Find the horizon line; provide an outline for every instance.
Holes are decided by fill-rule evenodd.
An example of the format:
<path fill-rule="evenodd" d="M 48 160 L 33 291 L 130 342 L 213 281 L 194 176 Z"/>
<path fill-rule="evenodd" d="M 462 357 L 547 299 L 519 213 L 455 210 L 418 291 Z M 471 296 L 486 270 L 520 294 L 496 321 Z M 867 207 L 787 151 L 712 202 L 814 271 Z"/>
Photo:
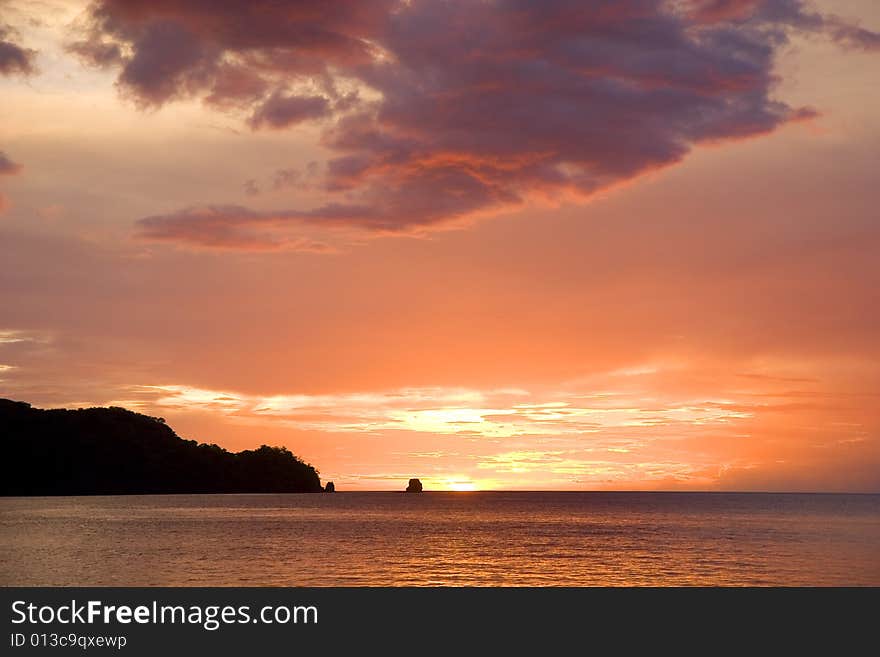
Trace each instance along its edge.
<path fill-rule="evenodd" d="M 397 489 L 338 489 L 331 493 L 323 491 L 309 492 L 232 492 L 144 493 L 88 493 L 72 495 L 0 495 L 0 498 L 49 498 L 72 497 L 110 497 L 214 495 L 218 496 L 319 495 L 332 495 L 344 493 L 403 493 L 413 496 L 426 493 L 437 493 L 463 495 L 478 493 L 584 493 L 607 494 L 673 494 L 754 495 L 858 495 L 875 496 L 880 495 L 880 491 L 808 491 L 788 490 L 782 491 L 766 490 L 644 490 L 548 489 L 502 489 L 456 490 L 428 489 L 415 493 Z"/>

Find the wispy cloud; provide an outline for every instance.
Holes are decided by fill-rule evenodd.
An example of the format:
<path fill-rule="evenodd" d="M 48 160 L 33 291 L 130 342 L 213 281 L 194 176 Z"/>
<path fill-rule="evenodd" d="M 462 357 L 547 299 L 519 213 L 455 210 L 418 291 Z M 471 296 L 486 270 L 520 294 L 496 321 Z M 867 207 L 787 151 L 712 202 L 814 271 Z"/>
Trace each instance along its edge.
<path fill-rule="evenodd" d="M 0 345 L 8 345 L 20 343 L 47 343 L 51 341 L 51 337 L 46 331 L 41 331 L 14 329 L 0 329 Z"/>
<path fill-rule="evenodd" d="M 496 439 L 523 436 L 573 436 L 617 430 L 630 430 L 726 424 L 750 417 L 751 413 L 740 406 L 714 400 L 659 400 L 636 395 L 600 394 L 586 401 L 582 395 L 567 393 L 532 393 L 522 390 L 482 390 L 447 388 L 418 388 L 333 395 L 284 395 L 260 397 L 225 391 L 214 391 L 178 385 L 144 386 L 141 391 L 153 395 L 152 405 L 180 410 L 217 412 L 245 419 L 278 422 L 303 430 L 346 433 L 399 431 L 445 435 L 452 434 Z"/>

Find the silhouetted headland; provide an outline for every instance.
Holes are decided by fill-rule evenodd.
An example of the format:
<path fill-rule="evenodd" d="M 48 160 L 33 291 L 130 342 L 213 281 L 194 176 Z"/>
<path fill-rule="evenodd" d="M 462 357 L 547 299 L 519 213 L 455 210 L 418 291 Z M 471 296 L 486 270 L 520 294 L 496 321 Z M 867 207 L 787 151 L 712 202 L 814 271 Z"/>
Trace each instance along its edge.
<path fill-rule="evenodd" d="M 317 471 L 283 447 L 262 446 L 257 449 L 232 453 L 216 445 L 181 439 L 162 419 L 141 414 L 119 407 L 79 409 L 36 409 L 26 403 L 0 399 L 0 444 L 3 449 L 1 494 L 7 496 L 49 495 L 221 493 L 285 493 L 322 492 L 323 488 Z"/>
<path fill-rule="evenodd" d="M 415 478 L 411 478 L 408 483 L 408 485 L 405 492 L 412 493 L 421 493 L 423 489 L 422 484 L 419 479 Z"/>

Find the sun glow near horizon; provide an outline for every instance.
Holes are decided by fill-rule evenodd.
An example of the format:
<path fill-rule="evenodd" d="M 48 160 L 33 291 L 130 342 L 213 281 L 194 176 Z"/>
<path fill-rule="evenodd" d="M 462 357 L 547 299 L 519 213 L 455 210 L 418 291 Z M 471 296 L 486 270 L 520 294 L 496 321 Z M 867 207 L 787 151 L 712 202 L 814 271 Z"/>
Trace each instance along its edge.
<path fill-rule="evenodd" d="M 301 12 L 285 1 L 252 12 L 246 3 L 148 3 L 66 0 L 59 5 L 9 0 L 0 21 L 0 394 L 44 408 L 117 405 L 162 418 L 181 436 L 236 451 L 284 445 L 344 490 L 396 490 L 418 476 L 427 490 L 668 489 L 880 491 L 880 378 L 877 154 L 880 89 L 875 83 L 880 37 L 880 4 L 874 0 L 729 2 L 633 2 L 597 17 L 550 3 L 367 3 L 361 20 L 340 22 L 335 12 Z M 184 41 L 171 50 L 153 29 Z"/>
<path fill-rule="evenodd" d="M 765 446 L 753 436 L 785 430 L 783 409 L 796 409 L 805 425 L 814 422 L 816 436 L 821 430 L 821 405 L 804 404 L 803 399 L 846 400 L 815 378 L 781 363 L 750 372 L 702 376 L 681 358 L 668 365 L 637 366 L 595 374 L 552 387 L 520 385 L 485 389 L 441 386 L 322 394 L 251 395 L 226 389 L 212 390 L 185 385 L 130 385 L 127 397 L 114 397 L 114 404 L 169 418 L 184 434 L 210 420 L 230 435 L 294 435 L 278 441 L 320 468 L 324 477 L 335 482 L 339 490 L 396 490 L 410 476 L 420 477 L 426 489 L 447 491 L 577 489 L 708 489 L 738 487 L 766 462 Z M 866 439 L 864 422 L 840 412 L 835 428 L 846 449 L 858 449 Z M 790 457 L 773 459 L 772 466 L 784 470 Z M 238 445 L 224 445 L 240 449 L 253 447 L 252 438 Z M 796 440 L 787 447 L 790 455 L 800 448 Z M 201 432 L 193 437 L 211 441 L 212 437 Z M 372 448 L 381 439 L 383 451 Z"/>
<path fill-rule="evenodd" d="M 482 487 L 478 487 L 477 483 L 473 481 L 465 479 L 454 479 L 445 481 L 440 485 L 443 486 L 442 490 L 457 492 L 474 492 L 480 490 L 484 490 Z"/>

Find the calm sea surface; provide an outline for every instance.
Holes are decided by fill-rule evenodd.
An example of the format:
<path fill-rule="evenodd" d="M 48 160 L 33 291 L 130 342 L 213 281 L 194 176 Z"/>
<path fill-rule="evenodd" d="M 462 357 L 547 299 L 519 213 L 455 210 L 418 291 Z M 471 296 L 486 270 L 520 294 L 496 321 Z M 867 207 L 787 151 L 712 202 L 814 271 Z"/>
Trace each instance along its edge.
<path fill-rule="evenodd" d="M 0 498 L 0 585 L 251 585 L 255 586 L 340 585 L 505 585 L 880 585 L 880 495 L 516 492 L 403 494 L 342 492 L 330 495 L 216 495 L 31 498 Z"/>

